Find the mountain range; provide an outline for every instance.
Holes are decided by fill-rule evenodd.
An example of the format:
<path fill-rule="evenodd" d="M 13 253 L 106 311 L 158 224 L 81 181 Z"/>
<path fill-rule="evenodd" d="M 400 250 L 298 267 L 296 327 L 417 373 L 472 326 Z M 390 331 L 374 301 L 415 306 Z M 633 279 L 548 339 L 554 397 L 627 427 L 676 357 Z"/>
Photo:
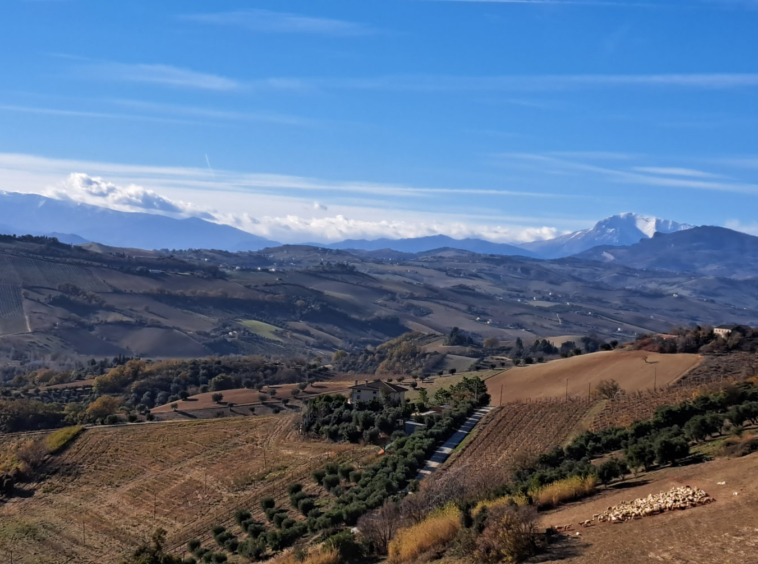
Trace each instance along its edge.
<path fill-rule="evenodd" d="M 720 227 L 704 226 L 668 234 L 655 233 L 653 237 L 641 240 L 634 245 L 624 246 L 598 246 L 576 255 L 576 258 L 618 264 L 638 269 L 656 269 L 677 272 L 690 272 L 708 276 L 739 279 L 758 277 L 758 237 Z"/>
<path fill-rule="evenodd" d="M 253 251 L 279 244 L 230 226 L 216 224 L 197 218 L 177 219 L 162 215 L 116 211 L 103 207 L 50 198 L 38 195 L 7 192 L 0 192 L 0 232 L 7 234 L 26 234 L 56 236 L 60 241 L 72 244 L 95 242 L 117 247 L 126 247 L 146 249 L 168 249 L 211 248 L 230 251 Z"/>
<path fill-rule="evenodd" d="M 598 246 L 618 246 L 631 245 L 660 233 L 666 234 L 691 229 L 691 225 L 683 224 L 672 221 L 631 213 L 625 213 L 601 220 L 592 228 L 563 235 L 553 239 L 526 243 L 520 246 L 542 258 L 559 258 L 574 255 Z"/>
<path fill-rule="evenodd" d="M 212 249 L 230 251 L 255 251 L 280 244 L 234 227 L 214 223 L 198 218 L 177 219 L 163 215 L 119 211 L 97 206 L 50 198 L 40 195 L 0 192 L 0 233 L 54 236 L 62 242 L 75 245 L 93 242 L 115 247 L 150 249 Z M 567 234 L 551 239 L 514 245 L 473 238 L 457 239 L 442 235 L 400 239 L 383 238 L 374 240 L 352 239 L 330 244 L 310 244 L 324 248 L 368 252 L 388 251 L 385 255 L 396 253 L 415 254 L 447 248 L 482 254 L 548 259 L 576 255 L 597 247 L 628 247 L 661 234 L 678 233 L 693 229 L 691 225 L 632 213 L 625 213 L 601 220 L 591 228 Z M 589 255 L 596 260 L 608 260 L 601 254 Z M 636 251 L 628 251 L 623 256 L 635 256 Z M 621 253 L 613 259 L 622 262 Z"/>
<path fill-rule="evenodd" d="M 323 246 L 334 249 L 349 250 L 375 251 L 388 249 L 405 253 L 419 253 L 442 248 L 451 248 L 468 251 L 480 254 L 487 254 L 536 257 L 536 254 L 515 245 L 496 243 L 480 239 L 471 238 L 463 239 L 456 239 L 443 235 L 436 235 L 416 238 L 396 239 L 383 238 L 374 240 L 348 240 Z"/>

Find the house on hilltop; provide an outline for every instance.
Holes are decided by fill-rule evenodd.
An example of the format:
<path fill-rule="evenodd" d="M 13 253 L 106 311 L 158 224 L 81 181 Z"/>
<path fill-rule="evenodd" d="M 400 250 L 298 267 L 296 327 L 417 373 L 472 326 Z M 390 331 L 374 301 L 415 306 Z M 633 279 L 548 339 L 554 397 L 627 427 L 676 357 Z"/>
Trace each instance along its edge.
<path fill-rule="evenodd" d="M 744 337 L 748 332 L 749 328 L 741 325 L 732 325 L 724 324 L 720 325 L 713 330 L 715 334 L 723 338 L 727 338 L 734 332 L 740 332 Z"/>
<path fill-rule="evenodd" d="M 356 403 L 360 401 L 370 401 L 373 399 L 387 400 L 394 403 L 401 403 L 405 398 L 405 394 L 408 390 L 401 386 L 379 380 L 375 380 L 370 382 L 367 380 L 364 384 L 360 384 L 356 380 L 356 384 L 350 388 L 351 392 L 350 399 L 351 403 Z"/>

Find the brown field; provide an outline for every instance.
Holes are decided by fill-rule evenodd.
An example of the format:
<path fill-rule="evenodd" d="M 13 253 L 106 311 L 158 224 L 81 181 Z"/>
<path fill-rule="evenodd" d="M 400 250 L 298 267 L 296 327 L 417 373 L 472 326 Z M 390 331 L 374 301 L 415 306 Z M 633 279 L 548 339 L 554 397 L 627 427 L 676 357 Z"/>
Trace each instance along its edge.
<path fill-rule="evenodd" d="M 494 405 L 500 405 L 501 387 L 503 403 L 537 398 L 566 397 L 568 381 L 568 395 L 587 398 L 590 390 L 601 380 L 616 379 L 627 392 L 651 389 L 656 385 L 662 387 L 672 384 L 700 363 L 702 356 L 690 354 L 666 355 L 641 351 L 605 351 L 524 367 L 515 367 L 487 380 L 487 386 Z"/>
<path fill-rule="evenodd" d="M 193 538 L 209 541 L 211 527 L 220 523 L 239 533 L 233 521 L 234 510 L 248 508 L 263 522 L 258 503 L 262 497 L 273 496 L 282 507 L 289 508 L 286 488 L 289 483 L 302 482 L 309 494 L 326 495 L 310 478 L 310 472 L 330 459 L 364 464 L 375 455 L 375 448 L 302 440 L 297 429 L 298 415 L 288 415 L 105 427 L 88 429 L 62 454 L 53 459 L 50 475 L 45 481 L 28 486 L 28 491 L 0 506 L 0 554 L 14 553 L 15 563 L 64 562 L 103 564 L 116 562 L 159 527 L 167 529 L 170 549 L 181 551 L 185 543 Z"/>
<path fill-rule="evenodd" d="M 758 561 L 758 483 L 754 478 L 758 469 L 758 453 L 743 458 L 719 459 L 705 463 L 659 470 L 629 481 L 621 487 L 605 489 L 598 495 L 583 501 L 570 504 L 544 515 L 541 522 L 546 526 L 572 523 L 575 529 L 550 549 L 553 556 L 543 555 L 539 561 L 579 564 L 600 564 L 665 562 L 695 564 L 754 564 Z M 576 523 L 587 519 L 611 506 L 684 485 L 701 488 L 717 500 L 713 503 L 683 511 L 676 511 L 648 517 L 618 525 L 603 524 L 587 528 L 579 528 Z M 724 480 L 727 485 L 717 485 Z M 580 531 L 579 538 L 574 531 Z"/>
<path fill-rule="evenodd" d="M 561 445 L 580 427 L 585 416 L 592 407 L 592 403 L 584 400 L 573 400 L 568 402 L 548 401 L 508 404 L 496 408 L 487 415 L 478 426 L 474 436 L 461 453 L 451 464 L 451 468 L 458 466 L 469 466 L 479 471 L 483 469 L 496 468 L 506 469 L 518 458 L 525 456 L 535 456 Z"/>

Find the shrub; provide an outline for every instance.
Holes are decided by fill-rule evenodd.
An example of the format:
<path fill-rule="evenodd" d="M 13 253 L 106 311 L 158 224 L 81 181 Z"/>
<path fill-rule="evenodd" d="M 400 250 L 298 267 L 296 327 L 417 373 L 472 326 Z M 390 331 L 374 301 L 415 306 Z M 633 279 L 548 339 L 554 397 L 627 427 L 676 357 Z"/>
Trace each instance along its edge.
<path fill-rule="evenodd" d="M 337 475 L 339 470 L 339 466 L 335 463 L 329 463 L 325 465 L 324 469 L 327 475 Z"/>
<path fill-rule="evenodd" d="M 339 555 L 340 561 L 354 561 L 360 559 L 363 555 L 363 550 L 360 544 L 356 542 L 355 537 L 351 531 L 344 531 L 328 538 L 324 544 L 324 548 L 328 551 L 336 551 Z"/>
<path fill-rule="evenodd" d="M 327 474 L 322 481 L 323 486 L 328 492 L 340 485 L 340 478 L 335 474 Z"/>
<path fill-rule="evenodd" d="M 322 484 L 323 480 L 326 475 L 326 471 L 322 469 L 320 469 L 313 472 L 312 476 L 315 482 L 320 485 Z"/>
<path fill-rule="evenodd" d="M 338 472 L 340 477 L 345 480 L 349 480 L 350 474 L 350 473 L 354 471 L 354 467 L 352 465 L 346 464 L 339 467 L 339 471 Z"/>
<path fill-rule="evenodd" d="M 594 493 L 596 488 L 596 480 L 595 476 L 589 476 L 585 477 L 577 476 L 553 482 L 529 492 L 537 505 L 541 508 L 555 507 L 569 501 L 581 498 Z"/>
<path fill-rule="evenodd" d="M 83 426 L 75 426 L 71 427 L 68 427 L 55 431 L 48 436 L 45 442 L 46 449 L 51 454 L 56 454 L 64 449 L 83 432 L 84 428 Z"/>
<path fill-rule="evenodd" d="M 194 554 L 201 545 L 201 541 L 197 540 L 198 539 L 194 539 L 189 541 L 187 545 L 188 549 L 189 552 Z"/>
<path fill-rule="evenodd" d="M 315 507 L 315 502 L 310 498 L 302 498 L 298 503 L 297 509 L 304 515 L 307 516 Z"/>
<path fill-rule="evenodd" d="M 211 395 L 211 398 L 214 403 L 219 403 L 223 400 L 223 396 L 224 397 L 222 393 L 216 392 Z"/>
<path fill-rule="evenodd" d="M 417 524 L 400 530 L 389 545 L 389 562 L 398 563 L 412 561 L 422 554 L 432 549 L 442 549 L 453 540 L 460 529 L 460 511 L 454 504 L 450 504 L 445 507 L 432 512 L 426 519 Z"/>
<path fill-rule="evenodd" d="M 243 522 L 248 521 L 251 517 L 251 513 L 246 510 L 237 510 L 235 513 L 235 520 L 237 524 L 241 526 Z"/>
<path fill-rule="evenodd" d="M 261 507 L 264 511 L 268 509 L 272 509 L 275 507 L 276 503 L 273 497 L 266 497 L 261 500 Z"/>
<path fill-rule="evenodd" d="M 503 506 L 492 509 L 488 513 L 485 529 L 477 540 L 474 555 L 477 562 L 489 563 L 500 562 L 520 562 L 535 554 L 537 550 L 537 518 L 536 511 L 532 507 L 518 508 L 510 506 Z"/>

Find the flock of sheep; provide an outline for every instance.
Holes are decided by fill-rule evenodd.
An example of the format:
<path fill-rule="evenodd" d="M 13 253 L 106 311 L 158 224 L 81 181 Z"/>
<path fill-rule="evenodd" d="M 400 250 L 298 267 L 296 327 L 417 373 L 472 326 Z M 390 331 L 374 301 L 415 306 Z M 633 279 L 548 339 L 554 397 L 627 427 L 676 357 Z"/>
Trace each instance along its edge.
<path fill-rule="evenodd" d="M 618 505 L 610 507 L 603 513 L 595 514 L 592 519 L 579 523 L 583 527 L 602 522 L 621 523 L 646 516 L 658 514 L 668 511 L 681 510 L 709 503 L 714 501 L 707 493 L 700 489 L 685 486 L 674 488 L 668 491 L 635 500 L 631 502 L 623 502 Z"/>

